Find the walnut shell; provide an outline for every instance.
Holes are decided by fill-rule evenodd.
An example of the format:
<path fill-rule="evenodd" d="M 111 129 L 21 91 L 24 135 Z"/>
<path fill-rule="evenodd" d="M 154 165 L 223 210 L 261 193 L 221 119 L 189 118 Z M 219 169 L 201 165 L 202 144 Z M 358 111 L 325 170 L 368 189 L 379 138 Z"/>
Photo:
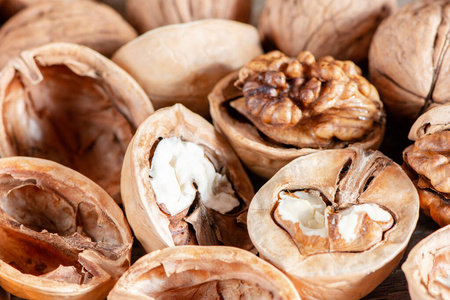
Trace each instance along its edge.
<path fill-rule="evenodd" d="M 10 61 L 0 74 L 0 153 L 2 157 L 19 155 L 45 158 L 56 161 L 74 169 L 87 176 L 104 188 L 116 201 L 120 201 L 120 173 L 126 148 L 139 124 L 153 112 L 152 104 L 142 89 L 128 74 L 102 55 L 86 47 L 74 44 L 54 43 L 29 50 L 23 51 L 20 56 Z"/>
<path fill-rule="evenodd" d="M 359 299 L 370 292 L 386 278 L 399 263 L 418 220 L 419 208 L 417 191 L 407 176 L 399 166 L 378 151 L 366 151 L 360 147 L 353 146 L 345 149 L 325 150 L 300 157 L 285 166 L 276 174 L 255 194 L 248 211 L 248 228 L 250 236 L 261 257 L 267 260 L 286 273 L 293 282 L 303 299 Z M 288 223 L 284 224 L 275 218 L 278 211 L 281 215 L 280 192 L 290 193 L 300 191 L 316 198 L 324 205 L 329 213 L 322 221 L 323 233 L 313 233 L 313 222 L 304 226 L 311 228 L 310 232 L 291 229 Z M 386 226 L 377 223 L 383 220 L 370 217 L 371 209 L 352 218 L 344 220 L 345 215 L 355 209 L 365 206 L 375 207 L 388 216 Z M 302 213 L 297 209 L 290 209 L 291 214 Z M 377 238 L 373 244 L 372 236 Z"/>
<path fill-rule="evenodd" d="M 448 92 L 450 67 L 450 54 L 447 50 L 447 33 L 450 27 L 450 23 L 446 20 L 450 17 L 450 5 L 448 1 L 438 1 L 420 0 L 403 6 L 401 10 L 386 19 L 381 25 L 374 36 L 369 55 L 369 68 L 372 81 L 378 90 L 389 115 L 396 119 L 412 124 L 417 117 L 425 111 L 434 106 L 449 102 Z"/>
<path fill-rule="evenodd" d="M 249 252 L 238 248 L 223 246 L 179 246 L 152 252 L 139 259 L 119 280 L 109 295 L 107 299 L 156 299 L 160 297 L 170 299 L 192 298 L 199 299 L 288 299 L 292 300 L 300 299 L 294 286 L 284 274 L 273 266 Z"/>
<path fill-rule="evenodd" d="M 0 29 L 0 69 L 4 66 L 8 60 L 20 54 L 21 51 L 53 42 L 66 42 L 75 43 L 87 46 L 110 58 L 117 49 L 137 36 L 135 31 L 117 12 L 107 5 L 91 1 L 45 1 L 28 7 L 8 20 Z"/>
<path fill-rule="evenodd" d="M 450 103 L 448 103 L 431 109 L 419 117 L 413 125 L 409 133 L 409 139 L 413 140 L 414 144 L 407 147 L 403 152 L 404 167 L 418 190 L 419 194 L 421 209 L 426 215 L 431 216 L 433 220 L 441 226 L 450 225 L 450 206 L 449 202 L 450 198 Z"/>
<path fill-rule="evenodd" d="M 308 50 L 318 57 L 330 55 L 338 59 L 359 62 L 367 58 L 369 48 L 373 35 L 381 21 L 396 10 L 397 5 L 396 0 L 381 0 L 371 1 L 362 6 L 359 0 L 341 1 L 334 1 L 330 0 L 318 2 L 305 0 L 292 1 L 266 0 L 261 15 L 258 26 L 264 45 L 270 49 L 276 48 L 291 56 L 295 56 L 302 51 Z"/>
<path fill-rule="evenodd" d="M 205 245 L 216 245 L 220 244 L 239 247 L 249 250 L 253 248 L 246 229 L 246 211 L 249 203 L 254 194 L 252 185 L 235 153 L 225 139 L 214 128 L 210 123 L 198 115 L 190 111 L 180 104 L 158 110 L 140 125 L 128 147 L 124 160 L 121 179 L 121 192 L 126 214 L 135 235 L 147 252 L 186 243 Z M 208 159 L 212 162 L 216 171 L 226 176 L 240 201 L 239 210 L 224 214 L 194 204 L 189 209 L 172 217 L 163 211 L 156 201 L 155 193 L 150 180 L 149 173 L 155 148 L 160 138 L 179 137 L 185 141 L 192 142 L 202 147 Z M 194 216 L 200 216 L 200 220 L 193 220 Z M 188 228 L 188 223 L 192 225 L 193 230 Z"/>
<path fill-rule="evenodd" d="M 241 67 L 252 58 L 262 53 L 256 28 L 250 25 L 228 20 L 208 19 L 181 24 L 169 25 L 149 31 L 120 48 L 114 55 L 112 59 L 136 79 L 148 94 L 152 101 L 155 109 L 181 103 L 191 110 L 205 117 L 209 117 L 209 108 L 207 96 L 217 81 L 230 72 Z"/>
<path fill-rule="evenodd" d="M 196 20 L 213 18 L 218 19 L 225 19 L 234 20 L 245 23 L 249 21 L 251 9 L 252 0 L 186 0 L 176 1 L 154 0 L 125 0 L 127 20 L 137 29 L 140 34 L 155 28 L 171 24 L 184 23 Z"/>
<path fill-rule="evenodd" d="M 434 232 L 415 245 L 409 253 L 407 259 L 402 265 L 402 269 L 407 279 L 409 294 L 412 300 L 450 299 L 450 287 L 448 282 L 450 259 L 450 226 L 446 226 Z"/>
<path fill-rule="evenodd" d="M 51 161 L 27 157 L 0 158 L 0 190 L 2 195 L 0 203 L 0 285 L 9 293 L 28 299 L 104 299 L 117 280 L 130 267 L 132 240 L 131 231 L 121 209 L 105 191 L 89 179 L 73 170 Z"/>
<path fill-rule="evenodd" d="M 250 170 L 261 177 L 269 178 L 284 165 L 296 157 L 322 149 L 343 148 L 358 142 L 366 148 L 378 148 L 384 136 L 385 118 L 383 107 L 376 90 L 361 74 L 359 69 L 354 63 L 338 61 L 330 57 L 324 57 L 316 61 L 309 51 L 300 53 L 297 59 L 290 58 L 277 50 L 255 58 L 237 73 L 232 73 L 218 82 L 209 96 L 212 118 L 215 126 L 226 136 L 241 159 Z"/>
<path fill-rule="evenodd" d="M 41 3 L 52 1 L 58 1 L 62 2 L 67 0 L 2 0 L 0 1 L 1 9 L 1 15 L 6 18 L 8 18 L 25 8 L 32 5 L 37 5 Z M 84 1 L 86 0 L 82 0 L 80 1 Z"/>

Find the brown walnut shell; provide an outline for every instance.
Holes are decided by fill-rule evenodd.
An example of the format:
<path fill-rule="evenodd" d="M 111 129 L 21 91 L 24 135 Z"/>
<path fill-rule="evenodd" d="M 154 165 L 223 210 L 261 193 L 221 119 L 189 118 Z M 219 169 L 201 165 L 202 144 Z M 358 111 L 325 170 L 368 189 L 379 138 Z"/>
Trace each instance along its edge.
<path fill-rule="evenodd" d="M 448 281 L 450 262 L 450 226 L 445 226 L 426 237 L 413 247 L 406 260 L 402 265 L 402 269 L 407 279 L 409 294 L 412 300 L 423 300 L 450 299 L 450 286 Z"/>
<path fill-rule="evenodd" d="M 369 48 L 373 35 L 381 21 L 396 10 L 397 5 L 396 0 L 382 0 L 370 1 L 362 5 L 359 0 L 341 1 L 310 1 L 306 0 L 292 1 L 266 0 L 261 15 L 258 26 L 264 44 L 270 49 L 276 48 L 291 56 L 295 56 L 302 51 L 307 50 L 312 52 L 315 56 L 320 57 L 330 55 L 338 59 L 359 62 L 367 58 Z"/>
<path fill-rule="evenodd" d="M 248 205 L 254 193 L 252 185 L 243 168 L 238 158 L 224 137 L 219 134 L 210 123 L 198 115 L 190 111 L 180 104 L 158 110 L 140 125 L 128 147 L 124 161 L 121 179 L 121 193 L 127 217 L 135 235 L 147 252 L 177 245 L 189 244 L 234 246 L 248 250 L 253 248 L 246 227 L 246 216 Z M 164 213 L 156 201 L 156 198 L 149 175 L 154 150 L 160 138 L 178 137 L 185 141 L 196 143 L 204 149 L 205 154 L 214 166 L 216 171 L 227 177 L 240 203 L 238 208 L 225 214 L 207 208 L 203 205 L 193 203 L 190 208 L 174 216 Z"/>
<path fill-rule="evenodd" d="M 218 82 L 209 96 L 212 118 L 215 126 L 226 136 L 241 159 L 250 170 L 262 177 L 269 178 L 284 165 L 296 157 L 323 149 L 343 148 L 355 143 L 360 143 L 363 147 L 375 149 L 379 147 L 384 136 L 385 120 L 383 105 L 378 96 L 376 89 L 362 76 L 359 68 L 351 62 L 337 61 L 330 57 L 324 57 L 316 61 L 308 51 L 301 52 L 297 59 L 291 58 L 278 51 L 273 51 L 253 59 L 237 73 L 230 74 Z"/>
<path fill-rule="evenodd" d="M 207 299 L 279 299 L 294 300 L 300 298 L 294 286 L 284 274 L 273 266 L 249 252 L 238 248 L 223 246 L 181 246 L 168 248 L 150 253 L 141 258 L 122 276 L 108 296 L 108 300 L 121 299 Z"/>
<path fill-rule="evenodd" d="M 409 139 L 413 140 L 414 144 L 409 146 L 403 151 L 404 167 L 407 171 L 416 187 L 419 193 L 421 208 L 426 215 L 431 216 L 433 220 L 441 226 L 450 225 L 450 103 L 430 109 L 418 118 L 411 128 L 409 135 Z"/>
<path fill-rule="evenodd" d="M 251 9 L 252 0 L 185 0 L 177 1 L 155 0 L 125 0 L 127 20 L 137 29 L 140 34 L 155 28 L 171 24 L 184 23 L 196 20 L 205 19 L 225 19 L 234 20 L 245 23 L 249 21 Z"/>
<path fill-rule="evenodd" d="M 23 157 L 0 158 L 0 241 L 0 285 L 8 292 L 19 297 L 30 299 L 104 299 L 117 280 L 130 267 L 132 240 L 131 231 L 122 211 L 110 196 L 100 187 L 84 176 L 73 170 L 54 162 L 37 158 Z"/>
<path fill-rule="evenodd" d="M 399 263 L 418 220 L 419 208 L 417 191 L 408 177 L 399 166 L 378 151 L 367 150 L 354 146 L 344 149 L 325 150 L 300 157 L 285 166 L 266 183 L 255 195 L 250 205 L 248 215 L 248 228 L 250 236 L 261 257 L 267 260 L 286 273 L 296 286 L 302 299 L 359 299 L 370 292 L 386 278 Z M 317 198 L 325 206 L 328 213 L 323 220 L 325 235 L 310 234 L 295 227 L 298 223 L 288 222 L 282 223 L 277 216 L 280 212 L 280 192 L 292 193 L 296 191 L 300 191 Z M 389 223 L 382 224 L 370 216 L 371 209 L 358 215 L 350 222 L 344 222 L 345 215 L 353 209 L 357 209 L 369 205 L 377 208 L 389 216 Z M 292 214 L 300 213 L 299 209 L 291 209 Z"/>
<path fill-rule="evenodd" d="M 124 71 L 108 59 L 87 47 L 74 44 L 54 43 L 29 50 L 23 51 L 20 56 L 10 61 L 0 74 L 0 156 L 30 156 L 50 159 L 72 168 L 87 176 L 104 188 L 116 201 L 120 201 L 120 173 L 126 148 L 139 124 L 153 112 L 152 104 L 140 86 Z"/>
<path fill-rule="evenodd" d="M 156 109 L 180 103 L 195 112 L 209 118 L 209 108 L 207 96 L 217 81 L 230 72 L 238 69 L 254 57 L 262 53 L 258 34 L 256 28 L 250 25 L 228 20 L 208 19 L 181 24 L 169 25 L 149 31 L 123 46 L 113 56 L 113 61 L 123 68 L 137 80 L 147 93 Z"/>
<path fill-rule="evenodd" d="M 137 34 L 133 28 L 113 9 L 107 5 L 91 1 L 45 1 L 26 8 L 7 21 L 0 29 L 0 68 L 4 67 L 8 60 L 20 54 L 21 51 L 53 42 L 64 42 L 75 43 L 87 46 L 110 58 L 113 53 L 123 45 L 135 38 Z"/>
<path fill-rule="evenodd" d="M 447 49 L 447 34 L 450 29 L 450 2 L 443 0 L 434 1 L 426 0 L 419 0 L 404 6 L 396 13 L 389 17 L 382 23 L 374 36 L 369 53 L 369 68 L 372 81 L 378 90 L 389 115 L 396 119 L 412 124 L 416 118 L 429 108 L 449 102 L 448 86 L 450 85 L 450 53 Z"/>

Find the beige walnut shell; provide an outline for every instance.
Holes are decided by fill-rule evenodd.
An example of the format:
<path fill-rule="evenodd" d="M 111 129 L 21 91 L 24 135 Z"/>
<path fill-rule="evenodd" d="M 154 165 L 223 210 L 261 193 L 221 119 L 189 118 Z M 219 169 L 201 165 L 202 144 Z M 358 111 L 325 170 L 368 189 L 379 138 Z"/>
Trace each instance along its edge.
<path fill-rule="evenodd" d="M 116 11 L 107 5 L 91 1 L 43 1 L 21 11 L 8 20 L 0 29 L 0 69 L 4 66 L 8 60 L 20 54 L 21 51 L 53 42 L 66 42 L 75 43 L 87 46 L 110 58 L 113 53 L 123 45 L 135 38 L 138 34 Z"/>
<path fill-rule="evenodd" d="M 181 103 L 191 110 L 205 117 L 209 117 L 209 108 L 207 96 L 216 82 L 231 71 L 238 69 L 254 57 L 262 53 L 256 28 L 250 25 L 228 20 L 208 19 L 181 24 L 169 25 L 149 31 L 123 46 L 115 53 L 112 59 L 134 77 L 147 93 L 152 100 L 155 109 Z"/>
<path fill-rule="evenodd" d="M 225 138 L 218 133 L 211 124 L 200 116 L 190 111 L 180 104 L 158 110 L 140 125 L 128 147 L 124 161 L 121 179 L 121 193 L 127 217 L 135 235 L 147 252 L 178 245 L 178 238 L 183 237 L 187 233 L 189 237 L 183 239 L 183 243 L 199 243 L 203 245 L 215 245 L 222 244 L 230 246 L 234 246 L 248 250 L 254 248 L 249 239 L 246 224 L 246 214 L 249 203 L 254 194 L 252 185 L 239 160 Z M 205 154 L 214 166 L 216 171 L 227 177 L 240 201 L 240 205 L 236 211 L 225 214 L 210 210 L 205 210 L 192 204 L 186 216 L 178 214 L 170 218 L 168 214 L 164 213 L 156 202 L 156 198 L 149 175 L 154 150 L 160 138 L 178 137 L 185 141 L 196 143 L 204 149 Z M 194 223 L 189 217 L 200 216 L 203 221 Z M 196 229 L 187 231 L 188 221 Z M 182 231 L 176 231 L 179 227 L 187 229 Z"/>
<path fill-rule="evenodd" d="M 155 0 L 125 0 L 127 20 L 141 33 L 159 27 L 171 24 L 184 23 L 196 20 L 213 18 L 234 20 L 245 23 L 249 21 L 251 9 L 252 0 L 185 0 L 177 1 Z"/>
<path fill-rule="evenodd" d="M 0 159 L 0 240 L 0 285 L 8 292 L 19 297 L 30 299 L 104 299 L 117 280 L 130 266 L 132 242 L 131 231 L 121 209 L 103 189 L 84 176 L 73 170 L 51 161 L 27 157 L 9 157 Z"/>
<path fill-rule="evenodd" d="M 87 47 L 74 44 L 60 43 L 54 43 L 29 50 L 23 51 L 20 56 L 10 61 L 0 74 L 0 156 L 30 156 L 50 159 L 72 168 L 87 176 L 104 188 L 116 201 L 120 201 L 120 173 L 126 148 L 139 124 L 153 112 L 152 104 L 143 90 L 128 74 L 108 59 Z"/>
<path fill-rule="evenodd" d="M 372 81 L 378 90 L 389 115 L 396 119 L 412 124 L 418 116 L 428 109 L 450 101 L 448 94 L 450 63 L 450 53 L 447 49 L 447 33 L 450 28 L 448 20 L 450 16 L 450 2 L 441 0 L 437 1 L 421 0 L 405 5 L 396 13 L 386 19 L 380 26 L 373 38 L 369 54 L 369 70 Z"/>
<path fill-rule="evenodd" d="M 279 299 L 294 300 L 300 298 L 294 286 L 284 274 L 273 266 L 249 252 L 238 248 L 223 246 L 181 246 L 155 251 L 140 258 L 121 278 L 108 296 L 108 300 L 121 299 L 179 299 L 185 298 L 200 299 Z"/>
<path fill-rule="evenodd" d="M 412 300 L 423 300 L 450 299 L 450 286 L 448 280 L 449 275 L 448 270 L 450 266 L 450 226 L 445 226 L 426 237 L 413 247 L 406 260 L 402 265 L 402 269 L 407 279 L 409 294 Z"/>
<path fill-rule="evenodd" d="M 255 195 L 250 205 L 248 215 L 248 228 L 250 236 L 261 257 L 267 260 L 283 271 L 293 282 L 303 299 L 359 299 L 370 292 L 386 278 L 399 263 L 418 220 L 419 208 L 417 191 L 407 176 L 399 166 L 378 151 L 366 151 L 359 147 L 350 147 L 345 149 L 325 150 L 300 157 L 285 166 L 270 179 Z M 275 220 L 279 205 L 279 193 L 283 191 L 292 192 L 298 190 L 318 196 L 332 213 L 333 218 L 328 220 L 327 235 L 302 234 L 299 230 L 294 238 L 289 228 Z M 371 235 L 378 226 L 366 218 L 354 218 L 355 222 L 343 222 L 343 215 L 348 209 L 362 207 L 367 204 L 375 206 L 389 214 L 394 221 L 391 225 L 383 229 L 376 242 L 372 245 Z M 366 247 L 355 250 L 361 240 Z M 301 248 L 310 248 L 307 253 Z M 292 208 L 291 212 L 295 214 L 297 210 Z M 302 242 L 298 237 L 305 238 Z"/>
<path fill-rule="evenodd" d="M 259 21 L 258 26 L 264 45 L 271 49 L 276 48 L 291 56 L 295 56 L 302 51 L 307 50 L 312 52 L 315 56 L 320 57 L 330 55 L 338 59 L 359 62 L 367 58 L 369 48 L 373 35 L 381 21 L 393 12 L 397 6 L 396 0 L 382 0 L 370 1 L 363 5 L 357 0 L 335 1 L 331 0 L 323 1 L 310 1 L 306 0 L 294 1 L 266 0 Z"/>
<path fill-rule="evenodd" d="M 403 166 L 408 173 L 418 190 L 420 199 L 421 209 L 426 215 L 431 216 L 433 220 L 441 226 L 450 225 L 450 206 L 449 202 L 450 196 L 450 103 L 432 108 L 420 116 L 414 123 L 409 133 L 409 139 L 415 142 L 403 151 L 403 158 L 404 162 Z"/>

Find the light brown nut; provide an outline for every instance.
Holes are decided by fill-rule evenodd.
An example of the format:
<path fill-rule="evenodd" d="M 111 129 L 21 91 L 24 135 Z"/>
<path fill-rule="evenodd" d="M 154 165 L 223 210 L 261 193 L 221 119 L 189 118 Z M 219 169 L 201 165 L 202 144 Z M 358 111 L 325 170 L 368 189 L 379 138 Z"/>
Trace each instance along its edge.
<path fill-rule="evenodd" d="M 249 252 L 238 248 L 223 246 L 178 246 L 152 252 L 139 259 L 123 276 L 108 296 L 108 300 L 123 299 L 150 299 L 168 298 L 175 299 L 187 298 L 204 299 L 276 299 L 296 300 L 300 298 L 294 286 L 284 274 L 273 266 Z"/>
<path fill-rule="evenodd" d="M 317 57 L 330 55 L 338 59 L 360 62 L 366 59 L 373 35 L 381 21 L 397 9 L 397 4 L 396 0 L 381 0 L 371 1 L 363 5 L 357 0 L 336 1 L 328 0 L 319 2 L 306 0 L 292 1 L 266 0 L 259 21 L 258 27 L 266 49 L 279 49 L 290 56 L 295 56 L 300 52 L 306 50 L 310 51 Z"/>
<path fill-rule="evenodd" d="M 54 1 L 58 1 L 62 2 L 66 0 L 1 0 L 0 3 L 1 7 L 1 11 L 0 14 L 3 18 L 7 19 L 21 10 L 22 10 L 27 7 L 32 5 L 36 5 L 45 2 Z M 80 1 L 84 1 L 86 0 L 82 0 Z M 91 0 L 94 1 L 96 0 Z"/>
<path fill-rule="evenodd" d="M 450 226 L 446 226 L 429 235 L 412 248 L 406 260 L 402 265 L 402 269 L 406 277 L 408 284 L 409 294 L 412 300 L 422 300 L 445 299 L 450 299 L 450 293 L 449 272 L 450 264 Z"/>
<path fill-rule="evenodd" d="M 428 109 L 450 101 L 448 97 L 450 53 L 447 49 L 447 33 L 450 28 L 450 2 L 443 0 L 435 1 L 419 0 L 404 6 L 395 14 L 389 17 L 380 26 L 373 38 L 369 54 L 369 69 L 373 84 L 376 86 L 385 105 L 388 113 L 392 118 L 412 124 L 418 116 Z"/>
<path fill-rule="evenodd" d="M 104 299 L 117 280 L 130 267 L 132 240 L 131 231 L 121 209 L 105 191 L 91 180 L 73 170 L 51 161 L 27 157 L 0 158 L 0 285 L 9 293 L 27 299 Z"/>
<path fill-rule="evenodd" d="M 353 146 L 345 149 L 324 150 L 297 158 L 277 172 L 255 195 L 250 205 L 248 215 L 248 228 L 250 236 L 261 257 L 269 261 L 283 271 L 293 281 L 302 299 L 360 299 L 370 292 L 386 278 L 399 263 L 417 223 L 419 212 L 419 201 L 416 189 L 409 178 L 398 165 L 378 151 L 367 151 L 360 147 Z M 297 198 L 289 196 L 296 193 Z"/>
<path fill-rule="evenodd" d="M 224 19 L 235 20 L 241 22 L 249 22 L 252 0 L 179 0 L 175 1 L 157 0 L 125 0 L 127 20 L 137 29 L 139 33 L 143 33 L 149 30 L 166 25 L 180 23 L 184 23 L 196 20 L 213 18 L 218 19 Z"/>
<path fill-rule="evenodd" d="M 120 48 L 113 56 L 113 61 L 123 68 L 137 80 L 147 93 L 156 109 L 181 103 L 191 110 L 205 117 L 209 117 L 209 108 L 207 96 L 217 81 L 230 72 L 238 69 L 254 57 L 262 53 L 257 29 L 250 25 L 228 20 L 208 19 L 181 24 L 169 25 L 149 31 Z"/>
<path fill-rule="evenodd" d="M 235 153 L 225 139 L 214 128 L 211 124 L 200 116 L 190 111 L 180 104 L 158 110 L 140 125 L 128 147 L 124 160 L 121 179 L 121 193 L 127 217 L 136 236 L 147 252 L 168 247 L 187 244 L 212 245 L 224 245 L 233 246 L 249 250 L 253 248 L 247 232 L 246 223 L 246 214 L 249 203 L 254 194 L 252 185 Z M 196 177 L 192 180 L 176 170 L 172 171 L 178 179 L 178 185 L 193 186 L 197 192 L 195 197 L 183 210 L 170 212 L 164 204 L 168 196 L 157 197 L 157 190 L 161 190 L 161 186 L 155 186 L 153 174 L 153 167 L 157 162 L 155 156 L 160 142 L 172 138 L 178 138 L 185 142 L 189 142 L 199 146 L 203 149 L 204 155 L 212 164 L 216 172 L 224 176 L 231 185 L 231 193 L 238 200 L 237 205 L 230 211 L 222 213 L 206 205 L 203 200 L 205 196 L 201 191 Z M 176 154 L 170 154 L 170 164 L 175 165 L 180 160 Z M 200 169 L 201 165 L 194 165 L 191 169 Z M 174 185 L 172 191 L 182 188 Z M 218 185 L 219 191 L 224 185 Z"/>
<path fill-rule="evenodd" d="M 120 201 L 120 173 L 126 148 L 139 124 L 153 112 L 152 104 L 142 89 L 128 74 L 102 55 L 86 47 L 73 44 L 54 43 L 22 52 L 21 56 L 11 61 L 0 74 L 0 101 L 2 109 L 0 111 L 0 153 L 2 157 L 19 155 L 45 158 L 56 161 L 72 168 L 87 176 L 104 188 L 116 201 Z"/>
<path fill-rule="evenodd" d="M 43 1 L 21 11 L 6 22 L 0 29 L 0 69 L 5 65 L 8 60 L 20 54 L 21 51 L 53 42 L 64 42 L 75 43 L 87 46 L 110 58 L 113 53 L 123 45 L 136 37 L 137 33 L 117 12 L 107 5 L 92 1 Z"/>

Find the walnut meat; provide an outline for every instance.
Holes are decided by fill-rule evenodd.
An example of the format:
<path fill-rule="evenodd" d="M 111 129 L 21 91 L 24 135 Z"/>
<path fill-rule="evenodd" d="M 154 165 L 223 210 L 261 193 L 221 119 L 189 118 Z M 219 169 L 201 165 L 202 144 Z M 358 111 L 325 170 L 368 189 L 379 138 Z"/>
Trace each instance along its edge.
<path fill-rule="evenodd" d="M 388 276 L 400 261 L 418 220 L 419 212 L 419 201 L 416 189 L 401 167 L 378 151 L 365 150 L 357 145 L 343 149 L 324 150 L 297 158 L 281 169 L 255 194 L 248 211 L 248 228 L 250 236 L 261 257 L 269 261 L 287 274 L 296 287 L 302 299 L 360 299 L 370 292 Z"/>
<path fill-rule="evenodd" d="M 387 18 L 379 28 L 374 36 L 369 55 L 369 68 L 372 81 L 378 90 L 389 115 L 397 119 L 412 124 L 418 116 L 428 109 L 450 101 L 448 89 L 450 85 L 450 53 L 447 49 L 447 36 L 450 26 L 448 20 L 450 16 L 450 2 L 442 0 L 434 1 L 422 0 L 407 4 L 395 14 Z"/>
<path fill-rule="evenodd" d="M 310 51 L 317 57 L 330 55 L 338 59 L 359 62 L 367 58 L 369 47 L 374 33 L 382 20 L 395 11 L 397 4 L 395 0 L 379 0 L 366 2 L 363 6 L 359 0 L 336 1 L 328 0 L 319 2 L 306 0 L 290 1 L 266 0 L 261 15 L 258 26 L 263 42 L 267 48 L 276 48 L 290 56 L 295 56 L 300 52 L 306 50 Z"/>
<path fill-rule="evenodd" d="M 450 103 L 434 108 L 419 117 L 413 125 L 410 131 L 409 138 L 415 142 L 403 151 L 404 166 L 417 188 L 419 193 L 421 208 L 425 214 L 432 217 L 441 227 L 450 224 L 450 117 Z"/>
<path fill-rule="evenodd" d="M 225 78 L 218 84 L 210 95 L 211 111 L 214 123 L 228 138 L 240 157 L 251 170 L 264 177 L 270 177 L 282 166 L 297 156 L 315 151 L 317 149 L 343 148 L 354 143 L 361 143 L 367 148 L 378 148 L 384 135 L 385 117 L 382 103 L 375 88 L 362 76 L 359 68 L 352 62 L 335 60 L 328 56 L 316 60 L 310 52 L 301 52 L 295 60 L 278 51 L 273 51 L 255 58 L 240 70 L 238 79 L 236 73 Z M 252 149 L 263 153 L 264 160 L 253 154 L 248 154 Z M 238 90 L 233 90 L 230 84 L 233 79 Z"/>
<path fill-rule="evenodd" d="M 121 209 L 103 189 L 87 178 L 73 170 L 51 161 L 27 157 L 0 158 L 0 285 L 8 292 L 19 297 L 30 299 L 104 299 L 117 280 L 130 266 L 132 242 L 131 231 Z"/>

